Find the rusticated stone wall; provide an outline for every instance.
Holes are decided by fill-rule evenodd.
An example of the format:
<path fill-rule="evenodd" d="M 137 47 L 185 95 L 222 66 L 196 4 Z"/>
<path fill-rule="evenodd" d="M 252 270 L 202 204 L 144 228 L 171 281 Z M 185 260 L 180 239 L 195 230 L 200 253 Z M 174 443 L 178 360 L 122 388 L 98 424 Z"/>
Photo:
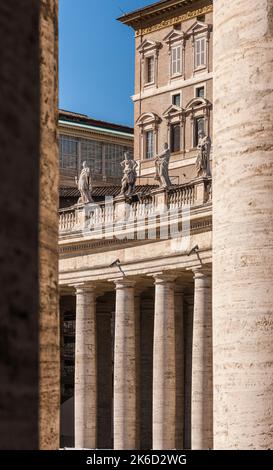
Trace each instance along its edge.
<path fill-rule="evenodd" d="M 1 150 L 0 169 L 1 178 L 0 199 L 1 228 L 0 235 L 0 378 L 0 449 L 19 449 L 58 448 L 59 444 L 59 353 L 57 294 L 57 171 L 56 121 L 57 111 L 57 0 L 43 0 L 39 2 L 28 0 L 11 0 L 0 3 L 0 102 L 0 146 Z"/>
<path fill-rule="evenodd" d="M 273 0 L 235 0 L 231 2 L 224 0 L 214 0 L 214 183 L 213 204 L 214 210 L 213 277 L 214 281 L 213 294 L 214 315 L 213 319 L 214 359 L 214 449 L 273 449 L 273 247 L 273 116 Z"/>

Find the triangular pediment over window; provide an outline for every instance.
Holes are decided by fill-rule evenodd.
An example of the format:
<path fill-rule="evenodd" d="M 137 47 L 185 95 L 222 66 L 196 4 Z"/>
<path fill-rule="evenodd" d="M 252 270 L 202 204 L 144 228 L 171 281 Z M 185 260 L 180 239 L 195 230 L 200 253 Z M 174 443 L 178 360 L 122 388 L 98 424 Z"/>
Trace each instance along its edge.
<path fill-rule="evenodd" d="M 163 41 L 169 45 L 175 42 L 183 41 L 185 38 L 185 33 L 177 30 L 173 29 L 164 37 Z"/>
<path fill-rule="evenodd" d="M 180 107 L 173 104 L 167 108 L 163 114 L 164 119 L 165 118 L 173 116 L 171 115 L 176 115 L 184 113 L 183 112 L 183 108 Z"/>
<path fill-rule="evenodd" d="M 150 51 L 155 51 L 159 49 L 162 45 L 159 41 L 155 41 L 147 39 L 146 39 L 138 46 L 137 50 L 141 53 L 144 53 Z"/>
<path fill-rule="evenodd" d="M 209 32 L 212 30 L 212 25 L 203 22 L 197 21 L 186 31 L 186 35 L 189 36 L 194 36 L 198 35 L 202 33 Z"/>

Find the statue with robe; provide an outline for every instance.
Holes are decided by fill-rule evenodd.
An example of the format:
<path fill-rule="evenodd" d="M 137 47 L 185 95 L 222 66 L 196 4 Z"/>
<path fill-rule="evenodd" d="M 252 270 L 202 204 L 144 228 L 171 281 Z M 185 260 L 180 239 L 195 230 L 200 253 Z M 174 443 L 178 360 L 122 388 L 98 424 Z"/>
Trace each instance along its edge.
<path fill-rule="evenodd" d="M 120 195 L 129 196 L 134 192 L 137 175 L 136 169 L 138 165 L 136 161 L 132 158 L 130 158 L 130 156 L 129 152 L 125 152 L 124 155 L 124 160 L 120 163 L 122 167 L 123 171 L 123 175 L 121 183 L 121 190 Z"/>
<path fill-rule="evenodd" d="M 76 183 L 80 192 L 81 196 L 78 200 L 78 204 L 87 204 L 93 202 L 91 194 L 92 189 L 91 184 L 90 168 L 87 166 L 87 162 L 85 160 L 82 165 L 82 169 L 79 178 L 75 177 Z"/>
<path fill-rule="evenodd" d="M 200 131 L 198 137 L 199 137 L 197 149 L 198 149 L 198 154 L 196 162 L 196 166 L 197 176 L 200 177 L 204 176 L 205 177 L 209 176 L 210 172 L 209 167 L 210 153 L 211 145 L 211 141 L 210 137 L 205 134 L 204 131 Z"/>
<path fill-rule="evenodd" d="M 169 176 L 169 170 L 170 150 L 167 142 L 164 145 L 164 150 L 159 154 L 155 157 L 155 175 L 154 179 L 158 181 L 159 181 L 160 187 L 167 188 L 171 187 L 171 182 Z"/>

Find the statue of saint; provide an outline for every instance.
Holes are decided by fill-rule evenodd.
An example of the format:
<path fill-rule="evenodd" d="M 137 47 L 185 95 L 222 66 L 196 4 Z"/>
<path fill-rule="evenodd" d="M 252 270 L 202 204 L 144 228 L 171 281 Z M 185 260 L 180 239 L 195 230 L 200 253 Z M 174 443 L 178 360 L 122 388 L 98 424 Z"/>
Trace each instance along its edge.
<path fill-rule="evenodd" d="M 169 188 L 171 186 L 171 182 L 169 176 L 169 170 L 170 150 L 168 144 L 169 143 L 165 143 L 163 152 L 156 156 L 155 159 L 155 175 L 154 179 L 158 181 L 159 181 L 161 187 L 165 188 Z"/>
<path fill-rule="evenodd" d="M 135 185 L 137 176 L 136 169 L 138 165 L 136 161 L 134 159 L 130 158 L 129 152 L 125 152 L 124 155 L 124 160 L 120 163 L 122 167 L 123 171 L 123 175 L 121 183 L 121 190 L 120 195 L 125 195 L 130 196 L 133 192 L 135 188 Z"/>
<path fill-rule="evenodd" d="M 199 152 L 197 157 L 196 164 L 197 177 L 206 176 L 204 177 L 209 176 L 210 171 L 209 170 L 210 148 L 211 150 L 211 141 L 210 137 L 205 135 L 204 131 L 200 131 L 198 135 L 199 138 L 197 147 Z"/>
<path fill-rule="evenodd" d="M 87 204 L 93 202 L 91 194 L 92 189 L 91 184 L 90 168 L 87 165 L 86 161 L 84 161 L 82 165 L 82 169 L 79 178 L 75 177 L 75 180 L 81 195 L 81 196 L 78 200 L 78 204 Z"/>

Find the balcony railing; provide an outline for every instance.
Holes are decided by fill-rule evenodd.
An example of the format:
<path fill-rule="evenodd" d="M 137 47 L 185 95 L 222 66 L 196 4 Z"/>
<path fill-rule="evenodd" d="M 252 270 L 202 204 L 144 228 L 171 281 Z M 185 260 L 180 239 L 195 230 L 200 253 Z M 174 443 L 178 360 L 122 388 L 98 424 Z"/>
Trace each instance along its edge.
<path fill-rule="evenodd" d="M 75 206 L 60 210 L 59 227 L 59 231 L 61 235 L 66 235 L 72 232 L 80 231 L 88 224 L 94 231 L 96 227 L 102 226 L 105 228 L 126 219 L 127 222 L 135 223 L 134 222 L 157 214 L 160 207 L 164 206 L 166 211 L 172 212 L 181 210 L 186 207 L 195 207 L 204 205 L 211 201 L 211 178 L 202 178 L 183 185 L 175 186 L 167 190 L 159 188 L 151 191 L 149 195 L 142 196 L 141 194 L 136 195 L 133 199 L 119 197 L 106 199 L 104 203 L 91 204 L 84 206 Z"/>

